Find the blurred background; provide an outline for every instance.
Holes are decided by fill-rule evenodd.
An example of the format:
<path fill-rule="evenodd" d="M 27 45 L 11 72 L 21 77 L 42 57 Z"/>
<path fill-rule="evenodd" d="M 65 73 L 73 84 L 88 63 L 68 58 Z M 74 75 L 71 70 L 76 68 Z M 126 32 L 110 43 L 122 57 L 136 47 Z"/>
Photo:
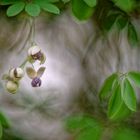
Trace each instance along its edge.
<path fill-rule="evenodd" d="M 5 89 L 5 82 L 0 79 L 0 109 L 6 116 L 10 122 L 10 127 L 7 129 L 3 129 L 3 135 L 2 140 L 92 140 L 96 140 L 100 139 L 105 140 L 140 140 L 140 114 L 139 110 L 128 118 L 120 122 L 113 122 L 109 121 L 106 115 L 106 105 L 100 105 L 98 97 L 98 93 L 105 78 L 114 72 L 118 71 L 125 72 L 132 70 L 140 70 L 140 48 L 131 48 L 125 35 L 125 29 L 118 35 L 114 27 L 106 39 L 102 36 L 95 23 L 92 19 L 85 22 L 80 22 L 72 16 L 70 11 L 66 10 L 58 16 L 49 16 L 43 13 L 39 17 L 35 19 L 35 40 L 38 46 L 42 49 L 46 56 L 46 61 L 44 65 L 47 69 L 42 77 L 42 86 L 38 88 L 31 87 L 31 81 L 26 74 L 24 78 L 21 81 L 19 90 L 17 94 L 10 94 Z M 4 9 L 1 8 L 0 13 L 0 63 L 0 76 L 8 72 L 10 68 L 19 66 L 27 55 L 29 34 L 30 27 L 28 21 L 24 15 L 12 18 L 8 18 L 5 14 Z M 138 29 L 139 20 L 133 20 L 134 24 Z M 35 63 L 35 68 L 39 69 L 39 64 Z M 138 93 L 138 107 L 139 105 L 139 90 Z M 95 126 L 94 130 L 90 125 Z"/>

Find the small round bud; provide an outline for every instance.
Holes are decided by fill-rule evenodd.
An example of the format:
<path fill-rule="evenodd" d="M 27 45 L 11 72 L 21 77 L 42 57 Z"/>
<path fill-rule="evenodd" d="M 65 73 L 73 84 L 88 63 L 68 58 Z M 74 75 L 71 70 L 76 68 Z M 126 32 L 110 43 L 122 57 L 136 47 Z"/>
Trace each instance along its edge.
<path fill-rule="evenodd" d="M 24 76 L 24 72 L 22 68 L 18 67 L 19 68 L 12 68 L 9 72 L 9 77 L 13 79 L 14 80 L 19 80 Z"/>
<path fill-rule="evenodd" d="M 37 77 L 35 77 L 32 81 L 31 83 L 32 87 L 40 87 L 41 85 L 41 79 Z"/>
<path fill-rule="evenodd" d="M 35 55 L 41 51 L 41 49 L 37 46 L 33 46 L 29 48 L 28 53 L 29 56 Z"/>
<path fill-rule="evenodd" d="M 18 88 L 19 87 L 17 82 L 12 81 L 8 81 L 6 84 L 6 88 L 8 92 L 13 93 L 13 94 L 17 92 Z"/>

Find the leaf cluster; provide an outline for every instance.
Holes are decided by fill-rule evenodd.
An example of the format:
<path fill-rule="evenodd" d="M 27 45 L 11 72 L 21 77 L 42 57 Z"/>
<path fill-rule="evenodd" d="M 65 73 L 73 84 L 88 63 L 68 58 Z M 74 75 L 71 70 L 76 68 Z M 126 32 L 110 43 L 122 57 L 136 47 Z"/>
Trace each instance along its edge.
<path fill-rule="evenodd" d="M 136 93 L 134 87 L 140 87 L 140 74 L 139 72 L 131 71 L 129 73 L 123 74 L 115 73 L 111 75 L 105 80 L 103 85 L 99 93 L 99 96 L 101 100 L 103 100 L 108 99 L 109 101 L 108 105 L 108 109 L 107 113 L 109 118 L 113 120 L 124 119 L 124 118 L 129 116 L 132 112 L 135 112 L 137 107 L 136 106 L 137 102 Z"/>

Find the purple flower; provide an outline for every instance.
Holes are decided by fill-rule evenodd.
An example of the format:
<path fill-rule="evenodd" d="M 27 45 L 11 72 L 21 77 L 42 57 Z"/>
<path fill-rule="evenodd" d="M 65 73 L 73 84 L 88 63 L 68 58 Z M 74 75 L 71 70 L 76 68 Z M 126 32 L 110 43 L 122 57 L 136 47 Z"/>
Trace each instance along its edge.
<path fill-rule="evenodd" d="M 41 79 L 37 77 L 35 77 L 32 81 L 31 83 L 32 87 L 40 87 L 41 85 Z"/>

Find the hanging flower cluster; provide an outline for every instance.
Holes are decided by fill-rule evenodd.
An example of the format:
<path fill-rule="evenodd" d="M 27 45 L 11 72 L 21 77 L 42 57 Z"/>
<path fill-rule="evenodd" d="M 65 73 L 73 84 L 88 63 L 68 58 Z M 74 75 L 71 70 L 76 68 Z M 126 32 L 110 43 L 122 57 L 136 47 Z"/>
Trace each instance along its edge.
<path fill-rule="evenodd" d="M 13 93 L 13 94 L 17 92 L 19 88 L 20 81 L 24 76 L 25 75 L 24 68 L 27 62 L 31 63 L 32 67 L 26 67 L 26 72 L 28 76 L 28 77 L 32 79 L 32 82 L 31 83 L 32 87 L 40 87 L 41 85 L 41 77 L 43 74 L 45 70 L 45 67 L 41 67 L 36 71 L 33 64 L 37 61 L 41 62 L 39 63 L 41 64 L 39 65 L 44 64 L 44 63 L 46 59 L 45 55 L 40 48 L 36 45 L 32 46 L 28 49 L 28 54 L 26 59 L 19 67 L 13 68 L 9 70 L 8 74 L 4 74 L 3 77 L 3 78 L 6 82 L 6 89 L 9 93 Z"/>

